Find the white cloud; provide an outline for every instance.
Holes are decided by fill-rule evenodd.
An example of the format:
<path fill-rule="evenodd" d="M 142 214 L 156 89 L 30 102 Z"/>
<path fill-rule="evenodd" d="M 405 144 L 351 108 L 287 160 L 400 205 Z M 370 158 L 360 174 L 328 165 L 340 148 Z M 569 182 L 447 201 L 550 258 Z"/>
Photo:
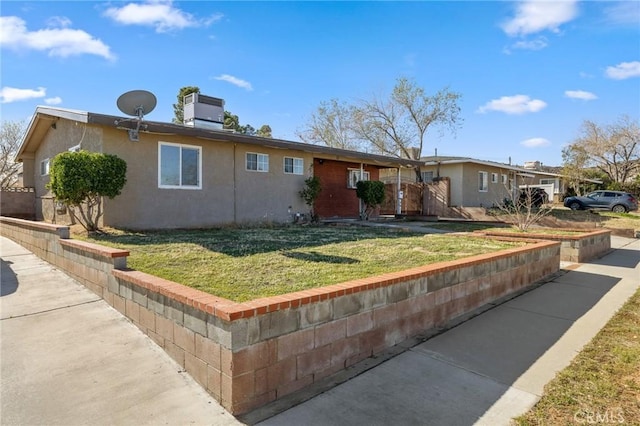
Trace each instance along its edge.
<path fill-rule="evenodd" d="M 564 92 L 564 93 L 566 97 L 574 99 L 579 99 L 587 101 L 590 100 L 594 100 L 598 98 L 596 95 L 590 92 L 579 90 L 568 90 Z"/>
<path fill-rule="evenodd" d="M 483 113 L 491 111 L 497 111 L 509 114 L 521 114 L 540 111 L 548 105 L 544 101 L 536 99 L 532 99 L 528 96 L 524 95 L 517 95 L 513 96 L 505 96 L 498 99 L 491 100 L 477 110 L 476 112 Z"/>
<path fill-rule="evenodd" d="M 52 27 L 35 31 L 29 31 L 26 26 L 26 22 L 19 17 L 9 16 L 0 18 L 0 46 L 18 50 L 32 50 L 48 52 L 49 56 L 67 57 L 76 55 L 91 54 L 103 57 L 107 59 L 115 59 L 109 47 L 100 40 L 95 38 L 83 30 L 76 30 L 65 27 L 72 23 L 66 18 L 57 18 L 49 23 L 64 26 L 56 29 Z"/>
<path fill-rule="evenodd" d="M 62 99 L 59 97 L 54 97 L 50 98 L 47 98 L 44 100 L 47 105 L 58 105 L 62 103 Z"/>
<path fill-rule="evenodd" d="M 42 98 L 46 96 L 46 88 L 40 87 L 37 89 L 21 89 L 10 87 L 5 86 L 0 89 L 0 103 L 9 103 L 26 100 L 38 98 Z"/>
<path fill-rule="evenodd" d="M 578 15 L 577 1 L 573 0 L 553 1 L 544 1 L 529 0 L 518 3 L 514 17 L 501 25 L 507 35 L 512 36 L 521 36 L 540 32 L 545 30 L 549 30 L 553 32 L 559 32 L 559 26 L 574 19 Z"/>
<path fill-rule="evenodd" d="M 539 37 L 534 40 L 522 40 L 514 43 L 508 47 L 504 49 L 504 53 L 509 54 L 511 53 L 511 50 L 541 50 L 548 46 L 547 39 L 544 37 Z"/>
<path fill-rule="evenodd" d="M 112 7 L 107 9 L 104 13 L 104 15 L 123 25 L 138 25 L 154 27 L 157 33 L 162 33 L 192 27 L 207 26 L 222 19 L 223 15 L 218 13 L 202 20 L 198 20 L 191 14 L 183 11 L 173 6 L 172 1 L 154 1 L 153 0 L 140 3 L 130 3 L 120 7 Z"/>
<path fill-rule="evenodd" d="M 620 80 L 640 76 L 640 61 L 634 61 L 632 62 L 623 62 L 615 66 L 611 66 L 607 67 L 606 72 L 606 76 L 612 79 Z"/>
<path fill-rule="evenodd" d="M 524 140 L 520 142 L 520 146 L 521 145 L 528 148 L 536 148 L 543 147 L 551 145 L 550 141 L 544 138 L 529 138 L 531 139 Z"/>
<path fill-rule="evenodd" d="M 604 9 L 605 16 L 608 22 L 615 25 L 633 25 L 637 26 L 640 25 L 640 2 L 634 1 L 620 1 Z"/>
<path fill-rule="evenodd" d="M 238 87 L 246 89 L 248 91 L 252 91 L 253 89 L 251 83 L 245 80 L 226 74 L 221 75 L 213 78 L 221 81 L 225 81 Z"/>

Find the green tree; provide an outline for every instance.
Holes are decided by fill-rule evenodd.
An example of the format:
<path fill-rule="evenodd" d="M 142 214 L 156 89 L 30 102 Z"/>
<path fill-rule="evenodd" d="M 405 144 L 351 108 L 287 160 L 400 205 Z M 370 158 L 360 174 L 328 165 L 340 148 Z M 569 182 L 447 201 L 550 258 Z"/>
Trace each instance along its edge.
<path fill-rule="evenodd" d="M 358 181 L 356 184 L 356 196 L 363 201 L 364 207 L 361 213 L 361 219 L 367 220 L 372 212 L 384 201 L 385 191 L 384 183 L 380 181 Z"/>
<path fill-rule="evenodd" d="M 126 182 L 126 173 L 127 165 L 125 161 L 114 155 L 84 151 L 77 152 L 64 152 L 57 155 L 52 159 L 50 167 L 50 180 L 47 185 L 57 200 L 68 206 L 71 213 L 89 233 L 99 230 L 98 223 L 103 214 L 102 203 L 102 197 L 113 198 L 120 194 Z M 79 212 L 79 216 L 75 213 L 76 208 Z"/>
<path fill-rule="evenodd" d="M 305 179 L 305 187 L 298 193 L 301 197 L 310 208 L 310 213 L 311 221 L 315 223 L 319 220 L 314 210 L 314 204 L 321 191 L 321 186 L 320 179 L 316 176 L 312 176 Z"/>
<path fill-rule="evenodd" d="M 174 116 L 173 123 L 179 124 L 183 124 L 184 120 L 184 97 L 192 93 L 200 93 L 199 87 L 195 86 L 185 86 L 180 89 L 177 98 L 177 103 L 173 104 L 174 112 Z"/>
<path fill-rule="evenodd" d="M 20 164 L 14 160 L 18 152 L 22 138 L 26 129 L 25 121 L 3 121 L 0 130 L 0 187 L 4 188 L 13 186 L 18 181 L 18 177 L 20 170 Z"/>
<path fill-rule="evenodd" d="M 256 131 L 256 135 L 262 137 L 268 138 L 272 138 L 272 130 L 270 126 L 268 125 L 263 125 Z"/>

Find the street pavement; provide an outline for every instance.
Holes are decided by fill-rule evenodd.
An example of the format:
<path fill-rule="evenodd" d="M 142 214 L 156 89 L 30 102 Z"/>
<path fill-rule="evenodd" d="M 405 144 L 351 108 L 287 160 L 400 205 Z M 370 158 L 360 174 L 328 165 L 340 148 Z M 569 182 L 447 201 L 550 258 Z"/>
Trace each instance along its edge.
<path fill-rule="evenodd" d="M 539 399 L 545 384 L 581 350 L 640 286 L 640 240 L 612 236 L 613 253 L 581 265 L 562 264 L 566 269 L 550 282 L 495 307 L 432 338 L 371 365 L 375 366 L 335 386 L 308 388 L 237 419 L 230 415 L 144 334 L 93 293 L 10 240 L 0 237 L 2 265 L 0 309 L 0 362 L 1 386 L 0 425 L 158 425 L 223 425 L 242 424 L 285 425 L 508 425 L 511 418 L 527 411 Z"/>

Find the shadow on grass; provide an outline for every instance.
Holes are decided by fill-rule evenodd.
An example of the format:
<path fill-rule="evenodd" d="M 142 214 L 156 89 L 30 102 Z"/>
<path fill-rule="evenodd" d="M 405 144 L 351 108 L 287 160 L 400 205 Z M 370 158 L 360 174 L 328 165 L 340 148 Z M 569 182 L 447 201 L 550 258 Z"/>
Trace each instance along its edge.
<path fill-rule="evenodd" d="M 146 231 L 142 232 L 132 231 L 117 231 L 92 236 L 90 240 L 94 242 L 106 244 L 122 248 L 128 248 L 134 246 L 164 246 L 170 250 L 170 244 L 196 244 L 208 250 L 230 256 L 238 257 L 278 251 L 287 252 L 297 249 L 322 246 L 362 240 L 383 238 L 387 239 L 400 238 L 420 234 L 404 230 L 381 228 L 314 226 L 301 227 L 297 226 L 284 226 L 283 227 L 227 228 L 188 230 Z M 341 259 L 328 259 L 332 256 L 322 256 L 328 258 L 321 261 L 319 255 L 312 259 L 307 260 L 340 263 L 348 263 Z M 306 257 L 314 257 L 305 253 Z M 299 252 L 296 256 L 303 256 Z"/>
<path fill-rule="evenodd" d="M 315 262 L 322 263 L 345 264 L 351 264 L 360 263 L 360 261 L 356 259 L 342 256 L 327 255 L 313 251 L 307 253 L 301 252 L 289 251 L 281 253 L 283 256 L 303 261 Z"/>

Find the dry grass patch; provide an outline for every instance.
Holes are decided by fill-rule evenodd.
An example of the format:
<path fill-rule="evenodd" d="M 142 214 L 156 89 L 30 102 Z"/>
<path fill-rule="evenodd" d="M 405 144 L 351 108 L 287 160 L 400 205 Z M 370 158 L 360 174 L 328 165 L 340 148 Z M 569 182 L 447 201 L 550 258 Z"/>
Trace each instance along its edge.
<path fill-rule="evenodd" d="M 350 280 L 393 272 L 431 263 L 492 252 L 523 245 L 523 243 L 497 241 L 469 236 L 423 235 L 385 228 L 290 226 L 267 228 L 230 228 L 199 230 L 132 232 L 112 230 L 102 235 L 90 237 L 91 241 L 131 251 L 127 264 L 132 268 L 239 302 L 339 283 Z"/>
<path fill-rule="evenodd" d="M 636 425 L 640 424 L 640 289 L 635 294 L 599 333 L 577 356 L 568 367 L 557 375 L 545 388 L 543 396 L 533 409 L 526 414 L 515 419 L 515 423 L 522 426 L 585 424 L 623 424 Z"/>

